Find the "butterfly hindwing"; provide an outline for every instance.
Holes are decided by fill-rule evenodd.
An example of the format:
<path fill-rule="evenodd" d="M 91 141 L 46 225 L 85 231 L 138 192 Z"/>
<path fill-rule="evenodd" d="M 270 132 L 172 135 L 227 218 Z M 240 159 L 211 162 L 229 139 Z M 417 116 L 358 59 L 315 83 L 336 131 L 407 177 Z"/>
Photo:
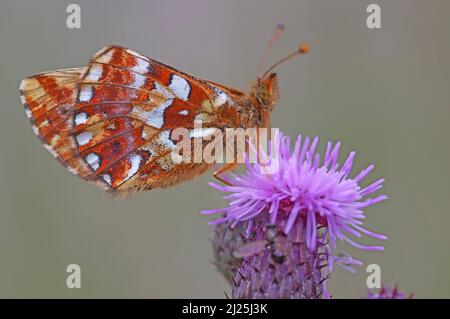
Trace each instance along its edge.
<path fill-rule="evenodd" d="M 73 68 L 37 74 L 29 77 L 22 80 L 20 87 L 21 100 L 25 107 L 26 113 L 31 123 L 34 132 L 40 139 L 47 150 L 71 172 L 88 180 L 93 180 L 95 177 L 82 159 L 77 155 L 78 151 L 71 135 L 72 117 L 78 89 L 77 88 L 78 82 L 85 68 Z"/>

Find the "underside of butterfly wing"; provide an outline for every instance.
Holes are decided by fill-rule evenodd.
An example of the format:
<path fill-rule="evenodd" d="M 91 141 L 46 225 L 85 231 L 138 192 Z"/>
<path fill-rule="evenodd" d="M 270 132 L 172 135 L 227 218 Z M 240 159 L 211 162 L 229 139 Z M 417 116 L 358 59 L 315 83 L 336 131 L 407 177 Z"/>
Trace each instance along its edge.
<path fill-rule="evenodd" d="M 110 192 L 131 192 L 169 186 L 191 179 L 207 170 L 212 165 L 204 163 L 173 163 L 171 153 L 177 141 L 172 138 L 173 129 L 180 128 L 194 130 L 195 124 L 201 122 L 209 135 L 208 127 L 230 126 L 230 113 L 228 109 L 233 101 L 224 91 L 210 83 L 191 76 L 125 48 L 112 46 L 103 49 L 95 55 L 80 76 L 70 130 L 79 156 L 95 176 L 108 186 Z M 192 136 L 203 135 L 197 131 Z"/>
<path fill-rule="evenodd" d="M 126 194 L 148 189 L 171 186 L 190 179 L 206 171 L 212 165 L 207 163 L 175 163 L 170 155 L 178 140 L 171 135 L 176 128 L 189 129 L 189 138 L 206 137 L 213 134 L 211 127 L 220 129 L 239 126 L 239 117 L 235 107 L 235 101 L 243 96 L 241 92 L 210 82 L 199 79 L 122 47 L 111 46 L 104 48 L 94 55 L 86 67 L 60 70 L 37 74 L 24 79 L 20 86 L 20 96 L 35 133 L 43 143 L 45 148 L 71 172 L 114 194 Z M 203 128 L 198 130 L 199 122 Z"/>
<path fill-rule="evenodd" d="M 39 138 L 47 150 L 63 165 L 71 172 L 87 180 L 92 181 L 98 180 L 92 172 L 83 159 L 78 156 L 78 150 L 71 134 L 72 124 L 72 120 L 76 98 L 78 91 L 78 81 L 86 68 L 72 68 L 33 75 L 27 78 L 23 79 L 20 85 L 20 98 L 25 107 L 25 111 L 31 123 L 34 132 Z"/>

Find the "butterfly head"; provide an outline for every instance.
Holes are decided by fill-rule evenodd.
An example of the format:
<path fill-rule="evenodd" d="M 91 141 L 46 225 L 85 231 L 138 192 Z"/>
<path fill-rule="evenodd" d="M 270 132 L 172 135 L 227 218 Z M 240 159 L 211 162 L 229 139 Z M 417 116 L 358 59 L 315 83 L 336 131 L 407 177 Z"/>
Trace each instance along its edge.
<path fill-rule="evenodd" d="M 252 91 L 253 94 L 260 107 L 269 112 L 273 110 L 278 101 L 279 97 L 278 79 L 277 75 L 273 70 L 281 64 L 290 59 L 298 55 L 302 54 L 306 54 L 309 50 L 309 46 L 306 44 L 301 44 L 297 50 L 286 56 L 275 63 L 269 68 L 261 76 L 261 72 L 255 85 Z"/>
<path fill-rule="evenodd" d="M 278 101 L 279 97 L 278 78 L 276 73 L 271 73 L 266 76 L 262 78 L 258 79 L 252 91 L 252 92 L 257 103 L 262 109 L 268 112 L 272 111 Z"/>

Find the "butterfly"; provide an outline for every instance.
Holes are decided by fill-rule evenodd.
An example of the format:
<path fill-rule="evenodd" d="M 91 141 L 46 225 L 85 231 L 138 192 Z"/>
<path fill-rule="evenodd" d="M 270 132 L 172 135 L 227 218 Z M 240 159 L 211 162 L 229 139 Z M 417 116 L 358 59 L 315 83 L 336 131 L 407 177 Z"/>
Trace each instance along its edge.
<path fill-rule="evenodd" d="M 281 60 L 259 77 L 248 93 L 192 76 L 126 48 L 118 46 L 107 46 L 96 53 L 85 67 L 65 69 L 36 74 L 23 79 L 20 85 L 20 98 L 35 133 L 49 152 L 71 172 L 113 194 L 128 194 L 144 190 L 168 187 L 193 178 L 205 172 L 211 167 L 212 163 L 175 163 L 170 153 L 177 143 L 170 133 L 177 128 L 194 129 L 195 123 L 200 121 L 205 129 L 213 127 L 220 130 L 231 127 L 268 127 L 270 123 L 270 113 L 277 103 L 278 95 L 277 75 L 271 71 L 274 67 L 293 56 L 307 51 L 307 46 L 302 46 L 292 54 Z M 233 165 L 226 164 L 213 173 L 219 180 L 221 174 Z M 278 28 L 272 40 L 281 33 L 282 28 Z"/>

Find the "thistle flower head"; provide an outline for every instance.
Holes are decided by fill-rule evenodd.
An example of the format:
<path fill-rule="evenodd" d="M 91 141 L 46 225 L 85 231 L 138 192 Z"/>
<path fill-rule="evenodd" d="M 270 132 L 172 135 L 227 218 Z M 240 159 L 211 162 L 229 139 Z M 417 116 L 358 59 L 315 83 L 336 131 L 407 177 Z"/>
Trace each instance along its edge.
<path fill-rule="evenodd" d="M 414 297 L 412 293 L 408 295 L 398 289 L 397 285 L 392 288 L 392 287 L 383 284 L 380 289 L 376 292 L 371 292 L 369 291 L 366 296 L 366 299 L 410 299 Z"/>
<path fill-rule="evenodd" d="M 384 194 L 370 198 L 367 197 L 381 188 L 385 179 L 379 179 L 363 188 L 360 183 L 373 169 L 375 165 L 370 165 L 351 178 L 351 172 L 356 153 L 351 151 L 341 166 L 338 162 L 341 143 L 328 142 L 324 157 L 317 152 L 318 138 L 311 139 L 307 137 L 298 136 L 292 153 L 289 138 L 280 133 L 275 135 L 269 148 L 270 161 L 251 163 L 247 158 L 246 162 L 247 172 L 242 175 L 231 174 L 226 177 L 230 185 L 209 184 L 213 187 L 228 194 L 223 197 L 229 201 L 229 206 L 225 208 L 203 211 L 203 214 L 223 213 L 222 218 L 215 220 L 212 224 L 227 222 L 233 226 L 246 221 L 248 233 L 252 228 L 252 223 L 258 215 L 266 215 L 270 224 L 283 225 L 284 234 L 289 234 L 299 222 L 305 225 L 305 241 L 308 249 L 313 252 L 318 245 L 319 231 L 324 231 L 332 247 L 335 247 L 337 240 L 342 240 L 358 248 L 366 250 L 382 250 L 383 246 L 365 246 L 354 241 L 351 236 L 359 238 L 364 235 L 383 240 L 388 237 L 368 230 L 362 226 L 365 208 L 387 199 Z M 275 163 L 278 169 L 267 174 L 267 166 Z"/>
<path fill-rule="evenodd" d="M 327 281 L 330 275 L 330 264 L 338 262 L 328 253 L 328 246 L 319 233 L 318 244 L 315 250 L 311 253 L 306 247 L 303 238 L 305 223 L 297 223 L 292 231 L 287 235 L 282 231 L 282 225 L 270 225 L 267 216 L 262 215 L 255 217 L 249 237 L 245 237 L 246 223 L 240 223 L 231 229 L 229 221 L 215 225 L 215 234 L 213 242 L 215 262 L 219 271 L 223 273 L 233 286 L 231 297 L 235 299 L 318 299 L 330 297 L 327 287 Z"/>

